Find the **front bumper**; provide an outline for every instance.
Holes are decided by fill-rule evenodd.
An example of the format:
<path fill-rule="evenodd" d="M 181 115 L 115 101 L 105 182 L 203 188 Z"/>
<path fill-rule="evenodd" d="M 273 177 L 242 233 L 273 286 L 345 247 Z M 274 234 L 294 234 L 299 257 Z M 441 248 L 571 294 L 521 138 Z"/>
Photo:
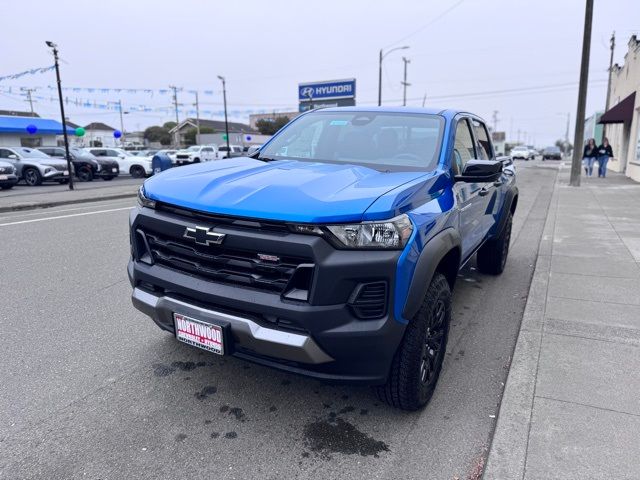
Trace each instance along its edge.
<path fill-rule="evenodd" d="M 386 381 L 391 362 L 404 333 L 405 325 L 393 318 L 393 295 L 387 293 L 387 307 L 383 316 L 370 320 L 362 320 L 349 303 L 358 286 L 371 281 L 388 282 L 387 292 L 394 292 L 395 273 L 400 252 L 386 251 L 373 252 L 336 250 L 322 238 L 297 234 L 274 233 L 217 225 L 215 231 L 228 234 L 225 242 L 232 248 L 252 248 L 256 251 L 279 255 L 288 252 L 304 252 L 315 261 L 313 284 L 307 301 L 292 301 L 277 293 L 204 279 L 190 273 L 166 267 L 159 262 L 150 263 L 136 259 L 136 252 L 128 265 L 128 275 L 134 289 L 132 299 L 135 307 L 152 318 L 160 328 L 175 334 L 173 313 L 180 313 L 223 326 L 229 332 L 225 338 L 225 350 L 231 355 L 288 371 L 330 381 L 345 381 L 351 383 L 380 384 Z M 130 216 L 132 232 L 155 227 L 171 234 L 171 228 L 183 233 L 185 227 L 195 225 L 192 220 L 149 209 L 138 209 Z"/>
<path fill-rule="evenodd" d="M 17 176 L 14 174 L 0 174 L 0 186 L 6 187 L 7 186 L 11 186 L 17 184 L 19 180 Z"/>
<path fill-rule="evenodd" d="M 115 166 L 107 166 L 109 167 L 102 166 L 100 170 L 98 171 L 94 171 L 94 177 L 100 178 L 109 177 L 117 177 L 119 174 L 119 169 L 117 165 L 113 165 Z"/>
<path fill-rule="evenodd" d="M 40 173 L 43 179 L 44 180 L 58 180 L 67 179 L 69 178 L 69 174 L 68 170 L 62 171 L 53 169 L 50 171 L 45 173 L 44 171 Z"/>

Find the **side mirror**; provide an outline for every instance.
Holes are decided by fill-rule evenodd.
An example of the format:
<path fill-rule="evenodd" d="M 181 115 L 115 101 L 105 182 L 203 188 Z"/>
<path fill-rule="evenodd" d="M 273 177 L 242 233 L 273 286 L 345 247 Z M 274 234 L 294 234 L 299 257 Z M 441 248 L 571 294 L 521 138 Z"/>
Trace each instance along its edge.
<path fill-rule="evenodd" d="M 469 160 L 465 165 L 462 174 L 455 177 L 455 180 L 465 182 L 474 183 L 493 182 L 499 179 L 503 171 L 503 162 L 498 160 Z"/>
<path fill-rule="evenodd" d="M 9 159 L 18 160 L 19 160 L 19 157 L 18 156 L 14 154 L 10 154 L 8 157 Z"/>

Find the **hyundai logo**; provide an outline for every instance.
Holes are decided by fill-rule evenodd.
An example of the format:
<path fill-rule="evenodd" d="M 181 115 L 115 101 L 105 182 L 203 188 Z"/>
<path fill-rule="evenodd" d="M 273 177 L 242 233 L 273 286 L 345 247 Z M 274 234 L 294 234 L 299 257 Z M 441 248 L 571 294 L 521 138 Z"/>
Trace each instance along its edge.
<path fill-rule="evenodd" d="M 314 87 L 309 86 L 301 89 L 301 96 L 304 97 L 312 98 L 314 93 Z"/>
<path fill-rule="evenodd" d="M 196 244 L 208 246 L 214 244 L 218 245 L 221 244 L 226 236 L 226 234 L 217 233 L 206 227 L 196 226 L 195 228 L 187 227 L 183 236 L 186 238 L 194 240 Z"/>

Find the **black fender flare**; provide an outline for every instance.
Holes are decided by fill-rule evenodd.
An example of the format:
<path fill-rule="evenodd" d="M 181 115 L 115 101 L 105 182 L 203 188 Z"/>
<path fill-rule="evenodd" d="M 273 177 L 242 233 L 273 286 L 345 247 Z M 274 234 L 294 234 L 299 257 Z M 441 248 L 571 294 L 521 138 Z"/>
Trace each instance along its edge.
<path fill-rule="evenodd" d="M 455 249 L 461 250 L 461 238 L 459 232 L 452 227 L 440 232 L 427 242 L 419 256 L 409 288 L 407 297 L 402 314 L 404 319 L 412 319 L 418 311 L 422 304 L 437 267 L 442 259 L 451 251 Z"/>
<path fill-rule="evenodd" d="M 502 231 L 506 222 L 514 200 L 518 197 L 518 188 L 514 186 L 506 192 L 500 218 L 497 223 L 495 228 L 490 231 L 489 239 L 498 237 Z"/>

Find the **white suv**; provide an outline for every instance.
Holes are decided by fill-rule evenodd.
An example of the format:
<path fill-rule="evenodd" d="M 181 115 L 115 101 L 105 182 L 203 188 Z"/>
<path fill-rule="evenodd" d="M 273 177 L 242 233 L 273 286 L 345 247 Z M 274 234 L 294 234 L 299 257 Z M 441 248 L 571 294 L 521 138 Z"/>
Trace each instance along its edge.
<path fill-rule="evenodd" d="M 175 161 L 173 157 L 171 161 L 175 164 L 197 163 L 216 160 L 222 158 L 219 153 L 217 145 L 206 145 L 204 146 L 192 146 L 182 150 L 177 151 L 175 155 Z"/>
<path fill-rule="evenodd" d="M 512 148 L 510 155 L 514 160 L 518 158 L 523 158 L 521 159 L 527 160 L 531 159 L 531 160 L 535 159 L 535 152 L 524 145 L 519 145 Z"/>
<path fill-rule="evenodd" d="M 87 148 L 85 150 L 100 159 L 113 160 L 117 162 L 119 166 L 119 171 L 121 175 L 128 174 L 135 178 L 142 178 L 149 176 L 153 173 L 151 166 L 151 158 L 147 157 L 136 156 L 127 151 L 117 148 Z"/>

